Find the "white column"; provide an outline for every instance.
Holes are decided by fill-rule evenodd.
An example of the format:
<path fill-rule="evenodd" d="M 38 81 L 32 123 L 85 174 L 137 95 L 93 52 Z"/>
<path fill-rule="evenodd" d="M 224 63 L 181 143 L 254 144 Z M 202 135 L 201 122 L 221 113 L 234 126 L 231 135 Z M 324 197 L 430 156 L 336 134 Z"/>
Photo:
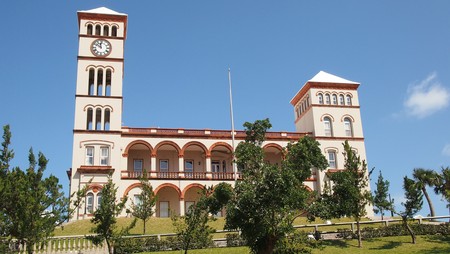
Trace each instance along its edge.
<path fill-rule="evenodd" d="M 157 169 L 156 158 L 156 156 L 151 156 L 151 169 L 149 170 L 154 171 L 158 170 Z"/>
<path fill-rule="evenodd" d="M 184 156 L 179 155 L 179 172 L 184 172 Z"/>
<path fill-rule="evenodd" d="M 184 199 L 181 199 L 180 202 L 180 206 L 179 204 L 180 210 L 180 216 L 184 216 L 185 214 L 185 204 Z"/>
<path fill-rule="evenodd" d="M 211 172 L 211 157 L 206 157 L 206 172 Z"/>

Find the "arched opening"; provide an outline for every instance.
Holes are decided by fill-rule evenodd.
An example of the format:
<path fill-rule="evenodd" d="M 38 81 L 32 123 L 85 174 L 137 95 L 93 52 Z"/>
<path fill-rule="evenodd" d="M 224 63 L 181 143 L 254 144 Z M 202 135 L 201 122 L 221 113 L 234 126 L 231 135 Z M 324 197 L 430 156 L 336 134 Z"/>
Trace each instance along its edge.
<path fill-rule="evenodd" d="M 92 130 L 93 128 L 93 110 L 92 108 L 88 108 L 87 111 L 87 117 L 86 126 L 86 130 Z"/>
<path fill-rule="evenodd" d="M 101 124 L 102 112 L 100 111 L 103 111 L 99 108 L 97 108 L 96 111 L 96 116 L 95 120 L 96 118 L 95 130 L 101 130 L 101 126 L 102 128 Z"/>
<path fill-rule="evenodd" d="M 283 157 L 282 147 L 280 145 L 276 144 L 268 144 L 263 147 L 264 153 L 264 161 L 269 164 L 279 166 L 281 166 L 281 164 Z"/>
<path fill-rule="evenodd" d="M 330 103 L 330 96 L 331 95 L 327 94 L 325 96 L 325 102 L 328 106 Z"/>
<path fill-rule="evenodd" d="M 110 131 L 110 109 L 106 108 L 108 109 L 105 109 L 104 116 L 104 125 L 103 129 L 108 131 L 109 129 Z"/>
<path fill-rule="evenodd" d="M 344 95 L 339 95 L 339 104 L 341 105 L 345 105 L 344 99 Z"/>
<path fill-rule="evenodd" d="M 337 105 L 337 95 L 333 94 L 332 97 L 332 101 L 333 105 Z"/>
<path fill-rule="evenodd" d="M 324 96 L 320 93 L 319 95 L 318 93 L 318 100 L 319 104 L 324 104 L 323 97 Z"/>
<path fill-rule="evenodd" d="M 234 179 L 234 174 L 232 166 L 232 148 L 229 144 L 225 143 L 215 143 L 210 150 L 211 158 L 211 170 L 213 179 Z"/>
<path fill-rule="evenodd" d="M 172 186 L 163 186 L 163 187 L 156 190 L 157 201 L 156 208 L 156 215 L 159 217 L 170 217 L 171 213 L 173 213 L 177 215 L 180 215 L 180 194 L 181 192 L 176 187 Z"/>
<path fill-rule="evenodd" d="M 96 25 L 95 28 L 95 35 L 96 35 L 100 36 L 101 34 L 101 26 L 100 25 Z"/>
<path fill-rule="evenodd" d="M 353 137 L 353 128 L 352 123 L 350 118 L 346 117 L 345 119 L 344 117 L 344 124 L 345 136 L 349 137 Z"/>
<path fill-rule="evenodd" d="M 352 104 L 352 99 L 350 95 L 347 95 L 346 98 L 346 104 L 349 106 L 353 105 Z"/>
<path fill-rule="evenodd" d="M 185 215 L 187 211 L 188 212 L 190 207 L 196 203 L 197 203 L 201 196 L 202 190 L 202 188 L 201 187 L 197 185 L 195 185 L 186 187 L 187 188 L 184 192 L 184 200 L 185 206 L 184 204 L 184 209 Z"/>
<path fill-rule="evenodd" d="M 93 31 L 93 27 L 90 23 L 88 26 L 87 24 L 87 35 L 92 35 Z"/>
<path fill-rule="evenodd" d="M 178 174 L 180 170 L 179 159 L 179 153 L 180 149 L 175 143 L 167 141 L 163 141 L 155 147 L 156 153 L 156 159 L 158 175 L 158 178 L 178 178 Z"/>
<path fill-rule="evenodd" d="M 143 171 L 149 172 L 154 169 L 151 168 L 151 146 L 147 142 L 138 140 L 130 144 L 129 148 L 126 149 L 127 155 L 127 168 L 128 174 L 130 178 L 136 178 L 142 176 Z"/>
<path fill-rule="evenodd" d="M 85 214 L 92 214 L 94 211 L 94 194 L 90 192 L 86 195 L 86 199 Z"/>
<path fill-rule="evenodd" d="M 88 95 L 90 95 L 90 96 L 94 95 L 94 81 L 95 71 L 92 67 L 90 70 L 89 68 L 89 72 L 88 89 Z"/>
<path fill-rule="evenodd" d="M 112 73 L 110 69 L 107 69 L 106 72 L 106 83 L 105 96 L 111 96 L 111 77 Z"/>
<path fill-rule="evenodd" d="M 112 30 L 111 34 L 113 37 L 117 37 L 117 26 L 112 26 Z"/>
<path fill-rule="evenodd" d="M 102 96 L 103 88 L 103 71 L 102 69 L 98 69 L 97 76 L 97 96 Z"/>
<path fill-rule="evenodd" d="M 184 170 L 186 178 L 197 178 L 204 179 L 206 176 L 206 156 L 207 148 L 203 144 L 193 141 L 195 142 L 190 142 L 183 147 L 182 152 L 184 156 Z"/>
<path fill-rule="evenodd" d="M 109 36 L 109 26 L 107 25 L 106 24 L 103 28 L 103 36 Z"/>

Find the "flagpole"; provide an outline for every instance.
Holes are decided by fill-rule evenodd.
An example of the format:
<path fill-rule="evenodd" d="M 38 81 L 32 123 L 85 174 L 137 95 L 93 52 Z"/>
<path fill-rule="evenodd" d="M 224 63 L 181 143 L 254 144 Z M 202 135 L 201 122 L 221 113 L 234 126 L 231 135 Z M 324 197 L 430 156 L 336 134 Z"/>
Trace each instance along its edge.
<path fill-rule="evenodd" d="M 235 183 L 236 185 L 237 177 L 237 171 L 236 164 L 234 160 L 235 144 L 235 138 L 234 119 L 233 113 L 232 94 L 232 90 L 231 75 L 231 71 L 229 67 L 228 69 L 228 79 L 229 87 L 230 105 L 230 115 L 231 119 L 232 137 L 232 144 L 233 152 L 232 156 L 233 162 L 232 160 L 233 170 Z"/>

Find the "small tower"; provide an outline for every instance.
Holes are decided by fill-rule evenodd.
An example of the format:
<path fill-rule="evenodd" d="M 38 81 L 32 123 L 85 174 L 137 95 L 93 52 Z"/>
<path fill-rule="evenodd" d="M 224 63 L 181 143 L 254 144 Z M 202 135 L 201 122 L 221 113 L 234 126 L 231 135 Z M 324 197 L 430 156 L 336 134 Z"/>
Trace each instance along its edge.
<path fill-rule="evenodd" d="M 86 205 L 75 213 L 74 220 L 91 215 L 101 198 L 101 187 L 106 183 L 108 175 L 113 173 L 116 167 L 120 167 L 122 158 L 119 143 L 120 143 L 122 118 L 122 94 L 124 59 L 124 43 L 126 38 L 127 22 L 127 15 L 113 11 L 104 7 L 78 12 L 79 35 L 78 33 L 79 42 L 76 90 L 75 99 L 75 113 L 73 137 L 73 145 L 72 168 L 68 173 L 70 180 L 70 193 L 74 193 L 85 185 L 89 183 L 89 191 L 86 197 Z M 118 181 L 121 174 L 113 174 L 113 180 Z"/>
<path fill-rule="evenodd" d="M 360 84 L 355 82 L 344 79 L 322 71 L 321 71 L 310 80 L 307 81 L 297 94 L 292 98 L 291 103 L 294 107 L 295 124 L 297 132 L 309 132 L 316 140 L 320 142 L 322 151 L 328 160 L 329 166 L 325 172 L 316 172 L 317 176 L 317 184 L 316 188 L 319 192 L 323 190 L 324 181 L 327 181 L 327 174 L 344 169 L 343 143 L 347 140 L 362 160 L 366 160 L 366 156 L 363 131 L 357 90 Z"/>

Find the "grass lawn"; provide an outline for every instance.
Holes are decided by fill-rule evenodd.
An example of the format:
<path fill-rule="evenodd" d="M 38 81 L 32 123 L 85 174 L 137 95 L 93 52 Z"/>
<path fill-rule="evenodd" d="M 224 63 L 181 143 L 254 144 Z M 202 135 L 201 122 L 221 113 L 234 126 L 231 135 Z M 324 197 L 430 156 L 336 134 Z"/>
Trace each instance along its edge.
<path fill-rule="evenodd" d="M 365 254 L 376 253 L 384 253 L 407 254 L 413 253 L 420 254 L 431 254 L 450 253 L 450 236 L 417 236 L 418 244 L 411 244 L 411 240 L 410 236 L 403 236 L 399 237 L 392 237 L 371 239 L 363 241 L 363 248 L 361 249 L 357 247 L 357 240 L 350 240 L 346 241 L 342 240 L 326 241 L 324 249 L 317 249 L 313 250 L 313 254 L 357 254 L 361 253 Z M 220 248 L 197 250 L 189 250 L 189 253 L 196 254 L 211 254 L 216 253 L 245 254 L 249 254 L 249 249 L 245 247 L 236 247 L 232 248 Z M 165 251 L 161 252 L 147 252 L 144 254 L 167 254 L 184 253 L 180 251 Z"/>

